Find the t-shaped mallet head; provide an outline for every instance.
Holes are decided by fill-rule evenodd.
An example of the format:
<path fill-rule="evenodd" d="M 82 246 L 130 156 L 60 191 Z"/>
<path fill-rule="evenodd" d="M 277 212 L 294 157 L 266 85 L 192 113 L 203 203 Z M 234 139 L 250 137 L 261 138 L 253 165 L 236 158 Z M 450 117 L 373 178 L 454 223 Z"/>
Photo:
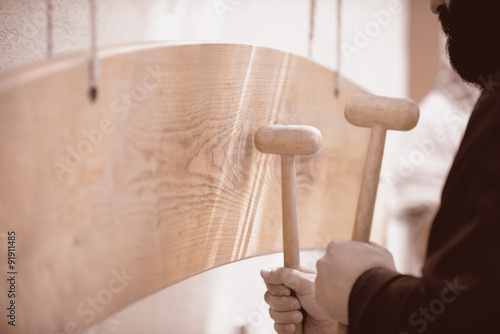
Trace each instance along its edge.
<path fill-rule="evenodd" d="M 317 152 L 322 147 L 322 136 L 319 130 L 311 126 L 283 125 L 270 125 L 260 127 L 255 134 L 255 138 L 254 140 L 255 146 L 260 152 L 269 154 L 292 155 L 311 155 Z"/>
<path fill-rule="evenodd" d="M 418 106 L 414 101 L 407 99 L 402 99 L 383 97 L 368 95 L 355 95 L 348 100 L 345 109 L 345 115 L 347 120 L 352 124 L 361 127 L 373 127 L 378 125 L 388 130 L 394 130 L 405 131 L 413 129 L 417 124 L 419 117 L 419 110 Z"/>
<path fill-rule="evenodd" d="M 353 240 L 368 242 L 370 233 L 376 196 L 379 180 L 387 129 L 394 130 L 406 131 L 415 127 L 419 118 L 419 110 L 418 106 L 414 101 L 406 99 L 400 99 L 367 95 L 357 95 L 350 98 L 346 105 L 345 111 L 345 115 L 348 121 L 354 125 L 372 128 L 371 136 L 366 159 L 364 172 L 358 204 L 353 234 Z"/>
<path fill-rule="evenodd" d="M 272 125 L 259 128 L 255 133 L 254 142 L 256 148 L 261 152 L 269 154 L 281 154 L 282 182 L 282 204 L 283 226 L 283 240 L 284 266 L 289 268 L 300 269 L 299 252 L 299 243 L 297 219 L 297 205 L 295 179 L 295 155 L 311 155 L 319 151 L 322 145 L 322 136 L 319 130 L 311 126 L 281 125 Z M 302 334 L 302 328 L 301 324 L 297 324 L 295 334 Z"/>

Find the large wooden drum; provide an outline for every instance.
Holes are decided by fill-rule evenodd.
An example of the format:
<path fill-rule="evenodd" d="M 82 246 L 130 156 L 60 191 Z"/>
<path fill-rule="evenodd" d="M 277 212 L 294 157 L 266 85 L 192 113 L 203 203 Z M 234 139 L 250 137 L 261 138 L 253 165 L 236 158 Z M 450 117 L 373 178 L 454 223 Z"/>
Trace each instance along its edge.
<path fill-rule="evenodd" d="M 279 157 L 261 154 L 253 147 L 253 133 L 264 124 L 302 124 L 315 126 L 323 133 L 323 149 L 317 155 L 297 158 L 297 177 L 300 243 L 302 249 L 323 247 L 332 238 L 348 239 L 351 235 L 369 131 L 347 124 L 343 111 L 346 99 L 363 90 L 344 79 L 340 99 L 334 99 L 334 73 L 304 58 L 276 50 L 245 45 L 217 44 L 162 44 L 158 43 L 113 47 L 101 52 L 101 76 L 98 101 L 94 104 L 88 98 L 88 54 L 75 54 L 52 59 L 0 75 L 0 220 L 2 277 L 14 271 L 15 298 L 8 297 L 10 282 L 2 278 L 0 297 L 3 310 L 0 333 L 62 333 L 82 329 L 144 297 L 200 272 L 244 258 L 281 251 L 281 210 Z M 7 325 L 5 306 L 15 301 L 16 327 Z M 8 233 L 15 232 L 12 254 L 11 269 L 7 267 Z M 89 312 L 89 297 L 102 309 L 98 312 Z"/>

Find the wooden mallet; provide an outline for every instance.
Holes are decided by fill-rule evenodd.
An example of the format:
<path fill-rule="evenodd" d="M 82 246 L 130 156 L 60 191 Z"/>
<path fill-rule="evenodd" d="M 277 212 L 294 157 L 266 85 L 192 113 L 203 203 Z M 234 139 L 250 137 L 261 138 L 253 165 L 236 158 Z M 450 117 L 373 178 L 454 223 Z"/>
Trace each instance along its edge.
<path fill-rule="evenodd" d="M 322 145 L 322 136 L 319 130 L 311 126 L 273 125 L 260 127 L 255 133 L 254 142 L 255 146 L 260 152 L 270 154 L 281 154 L 282 192 L 283 243 L 284 261 L 284 267 L 300 270 L 299 247 L 299 242 L 297 218 L 296 174 L 295 169 L 295 155 L 311 155 L 319 151 Z M 302 325 L 301 323 L 296 326 L 296 334 L 302 334 Z"/>
<path fill-rule="evenodd" d="M 350 98 L 346 105 L 345 112 L 346 119 L 352 124 L 361 127 L 372 128 L 364 169 L 364 171 L 357 208 L 354 227 L 352 236 L 352 240 L 365 242 L 369 242 L 371 228 L 379 180 L 387 130 L 392 130 L 407 131 L 412 129 L 417 125 L 419 117 L 419 109 L 417 104 L 413 100 L 383 97 L 368 95 L 357 95 Z M 339 324 L 338 333 L 348 333 L 345 326 Z"/>

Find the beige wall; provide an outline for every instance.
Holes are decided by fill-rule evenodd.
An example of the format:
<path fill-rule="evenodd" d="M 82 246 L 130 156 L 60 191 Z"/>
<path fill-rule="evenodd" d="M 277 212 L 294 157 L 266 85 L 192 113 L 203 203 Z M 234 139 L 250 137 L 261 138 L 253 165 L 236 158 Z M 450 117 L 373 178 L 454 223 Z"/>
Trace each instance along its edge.
<path fill-rule="evenodd" d="M 409 20 L 409 61 L 410 65 L 409 70 L 409 97 L 417 101 L 421 101 L 433 86 L 435 78 L 440 68 L 440 54 L 444 51 L 442 47 L 442 41 L 440 37 L 440 29 L 437 16 L 433 14 L 429 11 L 429 1 L 413 0 L 411 2 Z"/>

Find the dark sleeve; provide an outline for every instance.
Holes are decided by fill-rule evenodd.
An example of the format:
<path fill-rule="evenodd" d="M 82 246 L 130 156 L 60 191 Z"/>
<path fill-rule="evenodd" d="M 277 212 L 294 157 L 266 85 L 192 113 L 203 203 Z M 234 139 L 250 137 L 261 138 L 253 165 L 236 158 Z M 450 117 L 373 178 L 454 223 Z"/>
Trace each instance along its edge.
<path fill-rule="evenodd" d="M 364 273 L 357 281 L 351 293 L 349 307 L 349 333 L 380 333 L 388 333 L 389 328 L 395 326 L 384 326 L 384 328 L 378 328 L 373 332 L 378 319 L 383 320 L 382 323 L 394 321 L 396 319 L 404 317 L 403 305 L 408 298 L 418 290 L 420 279 L 408 276 L 401 275 L 394 271 L 382 268 L 375 268 Z M 378 302 L 387 303 L 392 303 L 391 307 L 379 307 Z M 370 317 L 376 317 L 371 320 Z"/>
<path fill-rule="evenodd" d="M 499 333 L 500 307 L 500 117 L 496 115 L 500 108 L 498 98 L 495 107 L 485 106 L 496 113 L 478 113 L 472 117 L 443 192 L 441 207 L 434 221 L 429 240 L 428 252 L 422 278 L 403 276 L 390 270 L 377 268 L 368 271 L 359 277 L 351 292 L 349 307 L 349 334 L 366 334 L 370 333 L 391 334 L 423 333 L 427 334 L 460 333 Z"/>

